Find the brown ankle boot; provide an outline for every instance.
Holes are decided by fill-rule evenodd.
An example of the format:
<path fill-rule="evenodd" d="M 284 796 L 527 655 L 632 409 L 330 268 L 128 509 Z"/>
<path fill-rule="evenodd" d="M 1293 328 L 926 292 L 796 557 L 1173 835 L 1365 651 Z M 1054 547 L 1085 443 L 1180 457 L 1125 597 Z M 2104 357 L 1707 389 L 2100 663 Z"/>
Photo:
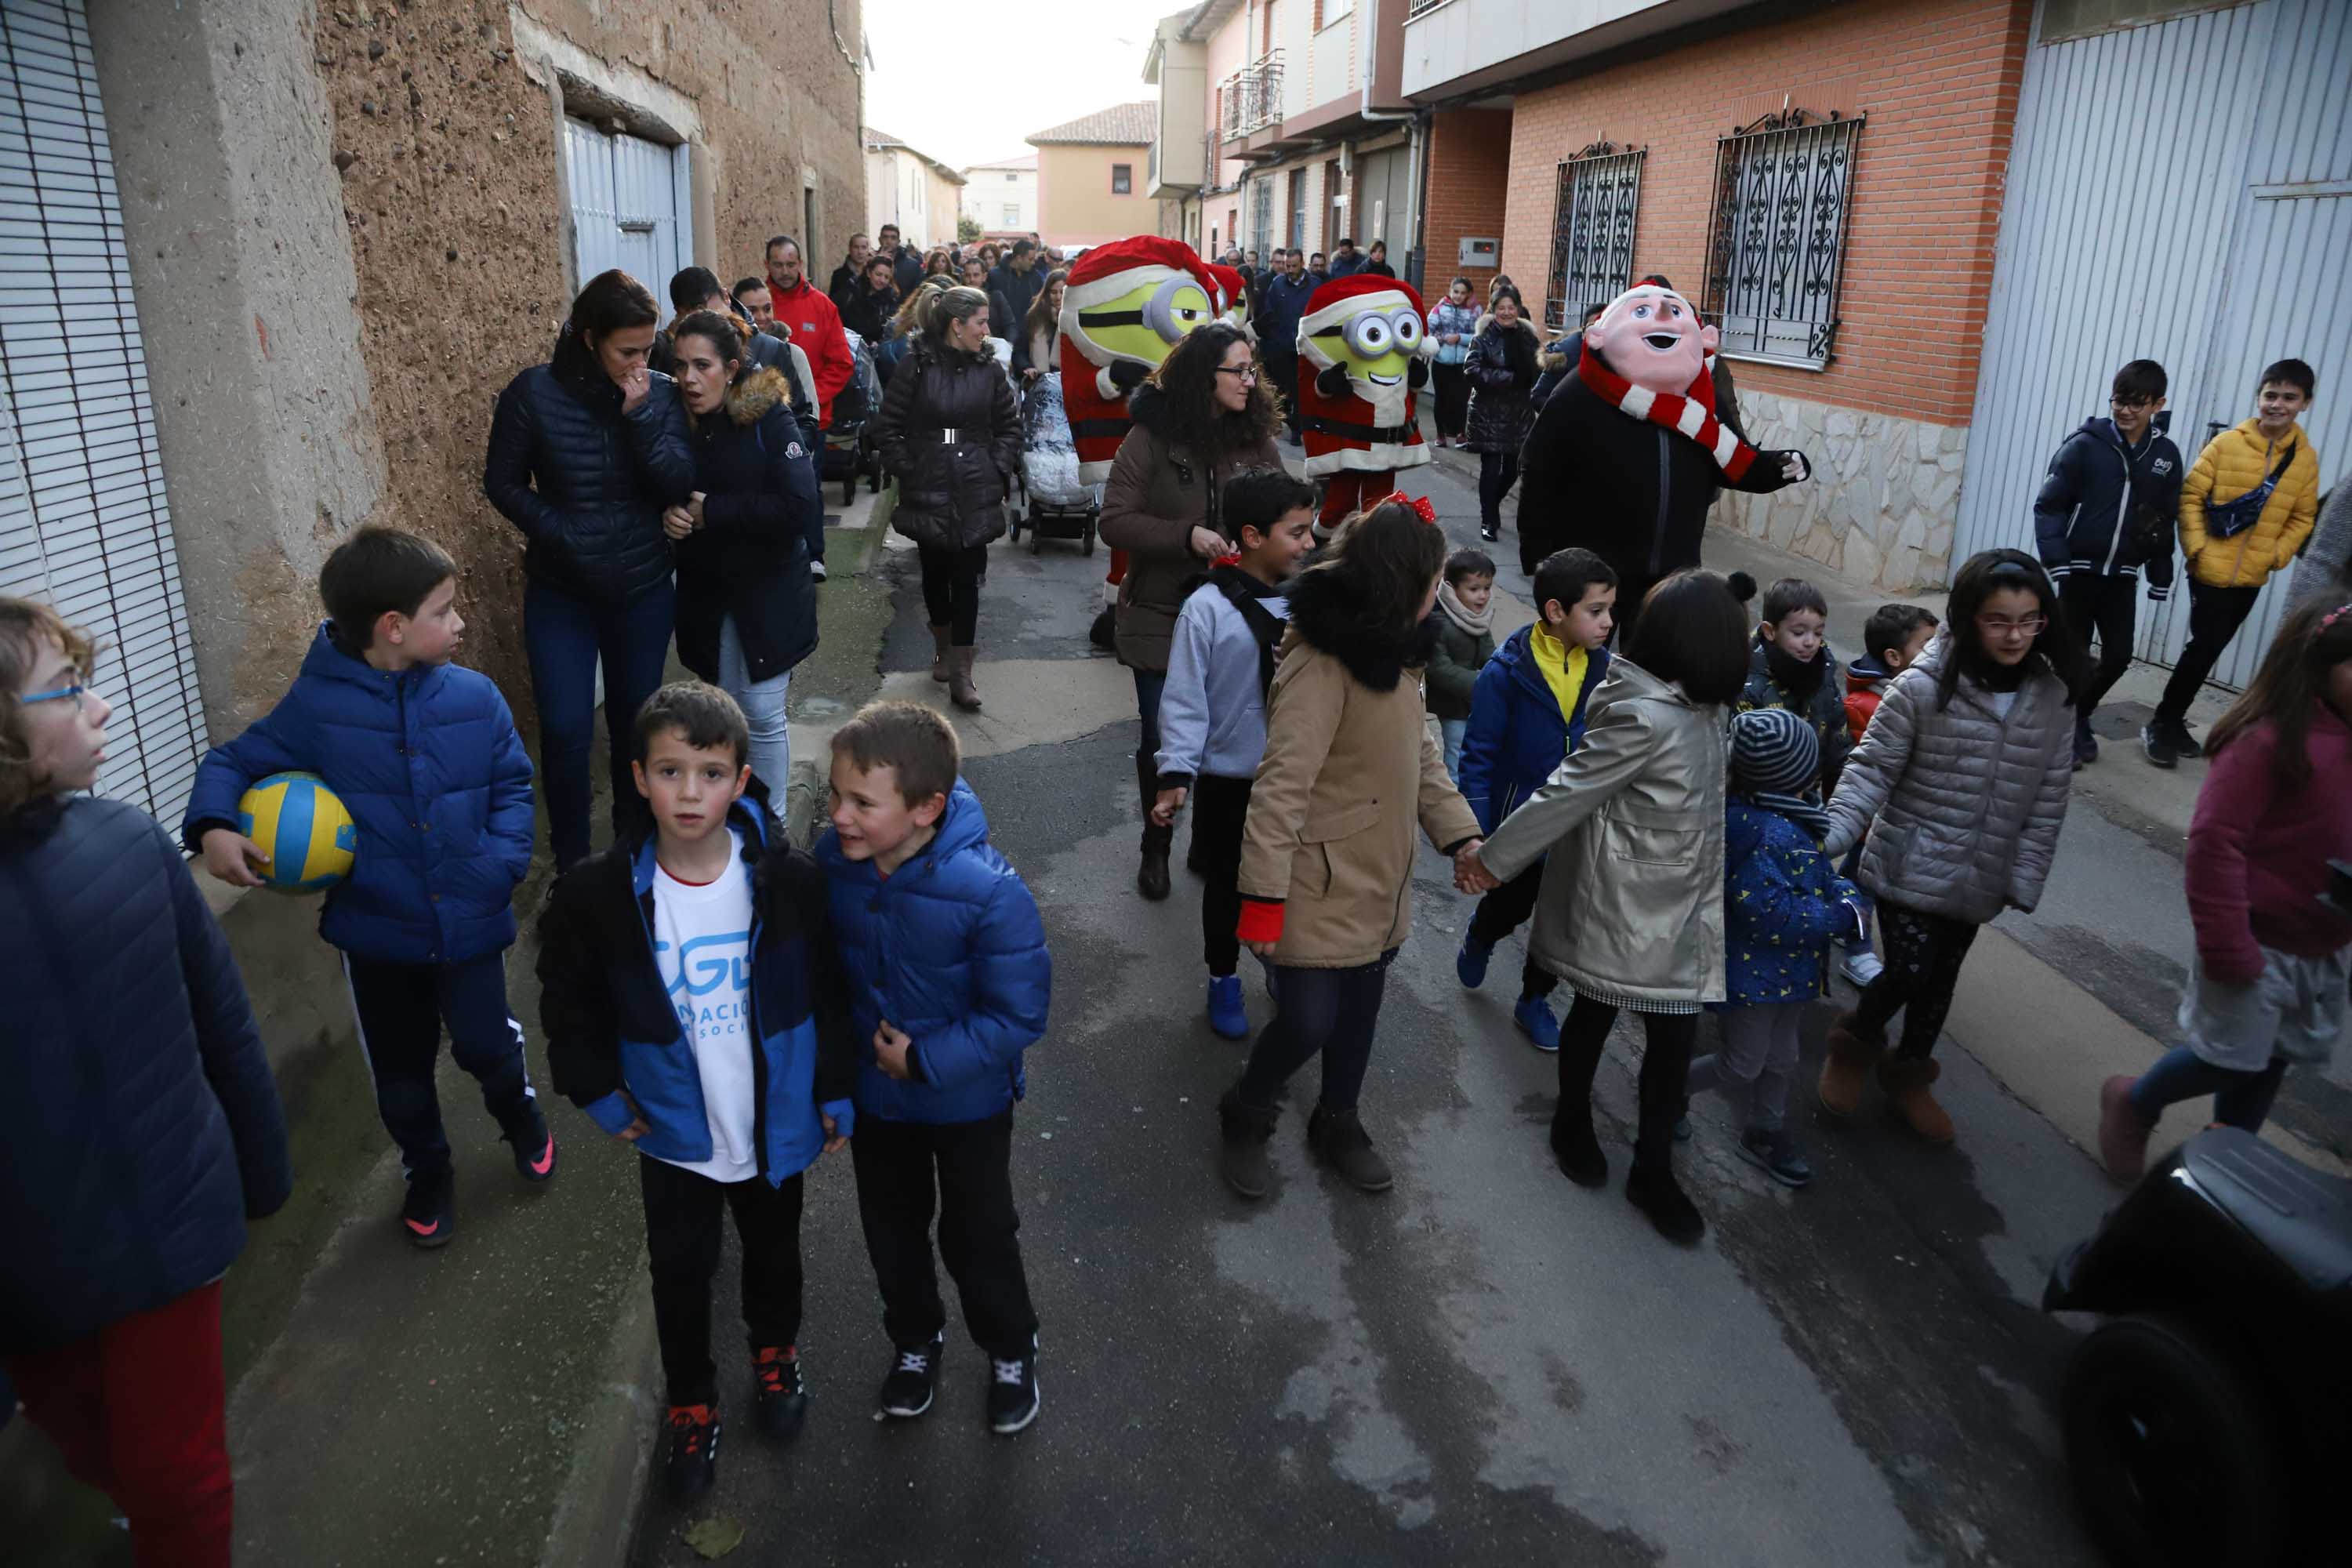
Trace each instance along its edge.
<path fill-rule="evenodd" d="M 933 625 L 929 628 L 934 639 L 935 656 L 930 676 L 933 681 L 946 685 L 950 680 L 950 663 L 952 657 L 951 628 L 946 626 Z"/>
<path fill-rule="evenodd" d="M 1826 1033 L 1827 1052 L 1817 1088 L 1821 1114 L 1831 1122 L 1848 1122 L 1855 1116 L 1870 1070 L 1885 1050 L 1886 1042 L 1883 1033 L 1865 1033 L 1853 1014 L 1839 1015 Z"/>
<path fill-rule="evenodd" d="M 1930 1087 L 1940 1075 L 1940 1064 L 1931 1058 L 1886 1058 L 1877 1062 L 1877 1077 L 1895 1113 L 1922 1141 L 1939 1147 L 1953 1144 L 1956 1135 L 1952 1121 L 1932 1095 Z"/>
<path fill-rule="evenodd" d="M 968 710 L 979 710 L 982 706 L 982 700 L 973 680 L 973 669 L 976 649 L 969 646 L 951 648 L 949 665 L 949 682 L 951 700 L 956 706 Z"/>

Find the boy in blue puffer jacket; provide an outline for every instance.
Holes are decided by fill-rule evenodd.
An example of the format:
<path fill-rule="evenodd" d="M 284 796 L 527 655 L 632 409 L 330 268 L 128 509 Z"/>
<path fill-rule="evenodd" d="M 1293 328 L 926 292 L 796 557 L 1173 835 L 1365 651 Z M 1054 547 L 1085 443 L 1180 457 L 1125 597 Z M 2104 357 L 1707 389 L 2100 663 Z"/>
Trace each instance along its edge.
<path fill-rule="evenodd" d="M 408 1185 L 400 1217 L 405 1235 L 422 1248 L 444 1246 L 455 1231 L 454 1180 L 433 1075 L 445 1023 L 454 1059 L 474 1076 L 525 1181 L 544 1182 L 555 1173 L 555 1148 L 527 1075 L 520 1028 L 508 1006 L 503 956 L 517 936 L 511 897 L 530 868 L 533 846 L 532 768 L 504 700 L 488 676 L 447 663 L 461 636 L 455 562 L 433 542 L 396 529 L 362 527 L 327 558 L 319 583 L 330 620 L 318 630 L 293 686 L 270 713 L 203 759 L 182 826 L 184 843 L 220 879 L 251 888 L 270 853 L 244 836 L 239 800 L 255 781 L 288 770 L 319 773 L 350 813 L 357 833 L 352 872 L 326 895 L 320 934 L 341 952 L 383 1123 L 401 1152 Z"/>
<path fill-rule="evenodd" d="M 1786 1090 L 1799 1054 L 1799 1034 L 1807 1005 L 1825 993 L 1829 947 L 1867 931 L 1865 906 L 1858 889 L 1836 872 L 1820 845 L 1828 825 L 1819 789 L 1821 751 L 1806 717 L 1782 708 L 1759 708 L 1738 714 L 1732 721 L 1725 849 L 1727 1000 L 1709 1005 L 1720 1023 L 1722 1048 L 1692 1063 L 1686 1089 L 1691 1096 L 1713 1088 L 1729 1096 L 1746 1090 L 1748 1121 L 1736 1152 L 1784 1184 L 1801 1188 L 1810 1180 L 1811 1169 L 1784 1129 Z M 1686 1115 L 1676 1136 L 1688 1137 Z"/>
<path fill-rule="evenodd" d="M 825 875 L 858 1037 L 871 1044 L 856 1089 L 857 1133 L 852 1143 L 861 1218 L 895 1355 L 878 1399 L 884 1415 L 913 1418 L 930 1407 L 943 1344 L 944 1311 L 932 1263 L 930 1220 L 937 1205 L 941 1254 L 960 1291 L 967 1328 L 993 1363 L 985 1405 L 992 1429 L 1008 1435 L 1027 1426 L 1038 1411 L 1035 1317 L 1022 1263 L 1009 1166 L 1013 1102 L 1024 1096 L 1023 1052 L 1045 1032 L 1050 992 L 1050 962 L 1035 902 L 1018 874 L 989 844 L 982 804 L 961 777 L 956 732 L 936 710 L 910 702 L 868 704 L 832 739 L 830 826 L 814 848 Z"/>
<path fill-rule="evenodd" d="M 1516 805 L 1534 793 L 1582 741 L 1587 704 L 1607 674 L 1617 579 L 1614 570 L 1591 552 L 1573 548 L 1558 551 L 1538 563 L 1532 584 L 1539 619 L 1512 635 L 1478 673 L 1461 753 L 1459 787 L 1485 832 L 1491 833 Z M 1482 984 L 1494 947 L 1534 911 L 1544 866 L 1540 859 L 1480 900 L 1457 954 L 1457 976 L 1467 988 Z M 1560 1027 L 1548 1000 L 1557 978 L 1529 957 L 1523 965 L 1521 994 L 1513 1012 L 1515 1024 L 1540 1051 L 1558 1051 Z"/>

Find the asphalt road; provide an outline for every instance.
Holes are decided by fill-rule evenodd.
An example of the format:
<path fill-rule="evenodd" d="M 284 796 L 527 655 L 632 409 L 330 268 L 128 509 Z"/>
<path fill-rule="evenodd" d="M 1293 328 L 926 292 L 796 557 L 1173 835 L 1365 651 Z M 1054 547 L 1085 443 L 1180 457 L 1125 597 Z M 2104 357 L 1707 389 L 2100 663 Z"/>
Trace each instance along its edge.
<path fill-rule="evenodd" d="M 2072 1512 L 2047 1397 L 2074 1332 L 2037 1310 L 2042 1273 L 2112 1199 L 2084 1155 L 1956 1048 L 1942 1088 L 1962 1131 L 1957 1151 L 1929 1152 L 1885 1125 L 1832 1133 L 1796 1121 L 1818 1175 L 1792 1194 L 1735 1159 L 1728 1108 L 1702 1100 L 1682 1170 L 1711 1227 L 1700 1249 L 1670 1248 L 1621 1195 L 1568 1184 L 1545 1151 L 1554 1068 L 1510 1027 L 1516 944 L 1497 955 L 1487 990 L 1465 994 L 1450 963 L 1468 910 L 1427 848 L 1415 880 L 1416 929 L 1393 970 L 1363 1114 L 1399 1173 L 1392 1194 L 1366 1198 L 1320 1174 L 1304 1154 L 1302 1114 L 1285 1117 L 1270 1198 L 1244 1205 L 1215 1180 L 1213 1102 L 1244 1057 L 1202 1021 L 1196 882 L 1155 906 L 1134 894 L 1133 719 L 1119 673 L 1084 643 L 1104 561 L 999 544 L 982 611 L 983 666 L 990 742 L 966 772 L 1044 910 L 1055 966 L 1052 1031 L 1032 1052 L 1013 1161 L 1033 1288 L 1042 1313 L 1042 1417 L 1015 1439 L 991 1436 L 980 1420 L 986 1363 L 951 1320 L 940 1402 L 919 1422 L 877 1424 L 871 1402 L 888 1357 L 844 1158 L 814 1173 L 807 1218 L 809 1424 L 792 1449 L 763 1448 L 748 1422 L 748 1371 L 721 1363 L 729 1429 L 717 1493 L 691 1511 L 652 1500 L 635 1561 L 648 1566 L 700 1563 L 683 1533 L 713 1518 L 745 1531 L 730 1563 L 1361 1563 L 2071 1564 L 2094 1561 Z M 1604 1141 L 1624 1170 L 1638 1037 L 1621 1031 L 1598 1085 Z M 910 557 L 899 555 L 885 671 L 919 669 L 929 658 Z M 1017 683 L 1045 671 L 1092 696 L 1025 736 L 1010 731 Z M 1475 541 L 1473 489 L 1436 468 L 1421 470 L 1450 533 Z M 719 1343 L 735 1343 L 732 1244 L 718 1292 Z M 1816 1067 L 1825 1003 L 1811 1031 L 1798 1100 Z M 1507 538 L 1501 587 L 1525 594 Z M 1252 973 L 1252 1017 L 1270 1013 Z"/>

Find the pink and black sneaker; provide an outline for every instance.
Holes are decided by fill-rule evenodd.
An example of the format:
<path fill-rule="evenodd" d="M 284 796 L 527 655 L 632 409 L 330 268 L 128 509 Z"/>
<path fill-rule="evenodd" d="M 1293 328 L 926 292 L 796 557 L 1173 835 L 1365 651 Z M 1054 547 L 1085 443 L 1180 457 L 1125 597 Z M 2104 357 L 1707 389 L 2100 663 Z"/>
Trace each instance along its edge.
<path fill-rule="evenodd" d="M 526 1100 L 522 1115 L 508 1125 L 500 1138 L 510 1144 L 517 1173 L 529 1183 L 546 1183 L 556 1172 L 556 1150 L 551 1131 L 534 1099 Z"/>
<path fill-rule="evenodd" d="M 413 1245 L 428 1249 L 440 1247 L 449 1241 L 455 1230 L 454 1183 L 452 1174 L 445 1171 L 438 1175 L 411 1176 L 400 1216 L 403 1231 Z"/>

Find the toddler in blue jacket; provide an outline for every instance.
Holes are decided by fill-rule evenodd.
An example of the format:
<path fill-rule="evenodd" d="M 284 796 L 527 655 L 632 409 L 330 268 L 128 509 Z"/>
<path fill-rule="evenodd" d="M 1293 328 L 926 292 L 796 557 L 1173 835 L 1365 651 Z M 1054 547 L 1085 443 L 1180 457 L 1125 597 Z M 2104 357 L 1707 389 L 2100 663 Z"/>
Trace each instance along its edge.
<path fill-rule="evenodd" d="M 1013 1102 L 1024 1095 L 1023 1052 L 1045 1032 L 1051 968 L 1036 904 L 1018 874 L 987 842 L 987 821 L 976 795 L 959 777 L 961 748 L 952 727 L 935 710 L 905 701 L 867 705 L 832 740 L 830 824 L 813 851 L 824 873 L 858 1040 L 867 1043 L 856 1092 L 856 1132 L 852 1143 L 861 1218 L 895 1355 L 878 1398 L 884 1415 L 917 1417 L 932 1403 L 946 1321 L 931 1252 L 930 1216 L 939 1212 L 940 1250 L 957 1283 L 968 1331 L 992 1361 L 986 1419 L 996 1433 L 1017 1433 L 1036 1416 L 1036 1320 L 1022 1263 L 1009 1166 Z"/>
<path fill-rule="evenodd" d="M 1727 1000 L 1708 1005 L 1717 1015 L 1722 1043 L 1718 1052 L 1693 1060 L 1686 1086 L 1691 1096 L 1711 1088 L 1731 1096 L 1746 1091 L 1748 1119 L 1737 1152 L 1790 1187 L 1804 1186 L 1811 1169 L 1785 1130 L 1785 1103 L 1806 1006 L 1825 993 L 1829 947 L 1867 929 L 1862 894 L 1835 869 L 1821 847 L 1828 819 L 1819 792 L 1821 751 L 1808 718 L 1783 708 L 1759 708 L 1738 714 L 1732 721 L 1725 847 Z M 1676 1136 L 1688 1136 L 1686 1116 Z"/>
<path fill-rule="evenodd" d="M 1558 551 L 1538 563 L 1532 585 L 1539 619 L 1514 633 L 1478 672 L 1461 752 L 1460 788 L 1485 832 L 1490 833 L 1544 783 L 1581 741 L 1588 701 L 1606 676 L 1618 579 L 1613 569 L 1592 552 L 1572 548 Z M 1457 954 L 1457 975 L 1465 988 L 1482 984 L 1495 946 L 1533 913 L 1545 863 L 1540 859 L 1480 900 Z M 1558 1051 L 1560 1026 L 1548 999 L 1558 979 L 1528 957 L 1513 1020 L 1538 1050 Z"/>
<path fill-rule="evenodd" d="M 217 879 L 251 888 L 270 854 L 246 836 L 238 803 L 256 780 L 289 770 L 320 774 L 350 813 L 357 833 L 352 872 L 326 895 L 320 933 L 341 953 L 383 1122 L 402 1153 L 407 1185 L 400 1223 L 415 1246 L 436 1248 L 450 1240 L 456 1222 L 451 1157 L 437 1103 L 433 1071 L 445 1023 L 454 1058 L 474 1077 L 525 1181 L 543 1183 L 555 1173 L 555 1148 L 526 1072 L 521 1031 L 508 1005 L 503 957 L 517 937 L 511 896 L 530 866 L 534 830 L 531 764 L 504 700 L 488 677 L 448 663 L 462 634 L 454 561 L 433 542 L 396 529 L 362 527 L 328 556 L 319 584 L 330 619 L 318 629 L 294 684 L 271 712 L 203 759 L 182 826 L 184 842 Z"/>

